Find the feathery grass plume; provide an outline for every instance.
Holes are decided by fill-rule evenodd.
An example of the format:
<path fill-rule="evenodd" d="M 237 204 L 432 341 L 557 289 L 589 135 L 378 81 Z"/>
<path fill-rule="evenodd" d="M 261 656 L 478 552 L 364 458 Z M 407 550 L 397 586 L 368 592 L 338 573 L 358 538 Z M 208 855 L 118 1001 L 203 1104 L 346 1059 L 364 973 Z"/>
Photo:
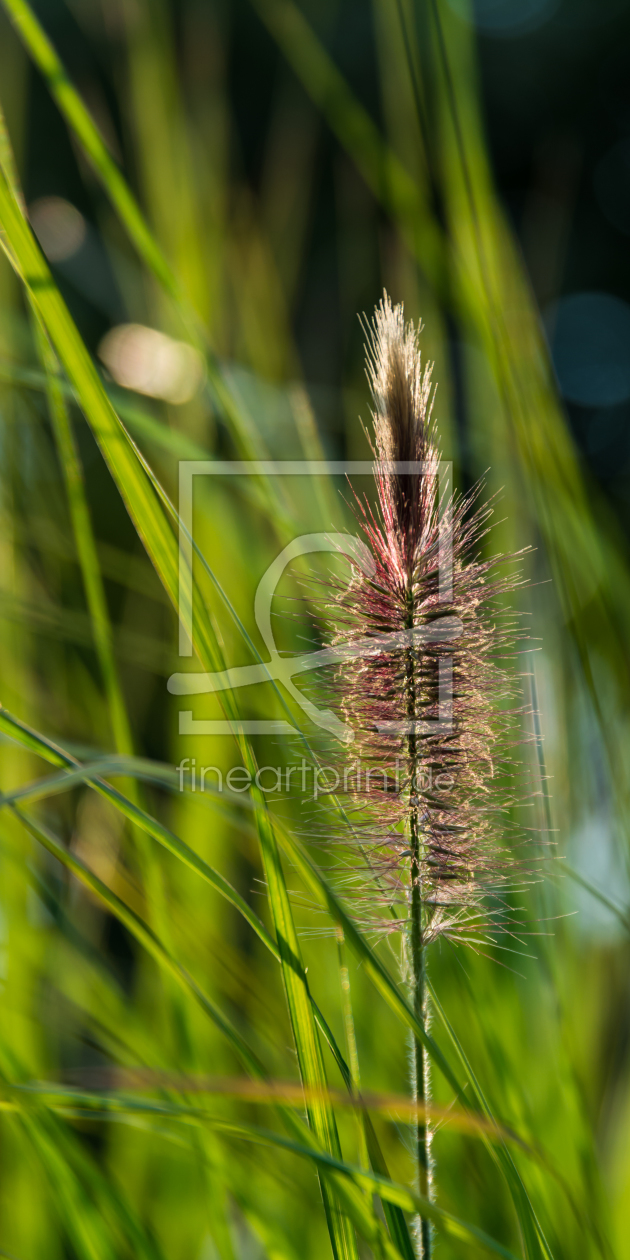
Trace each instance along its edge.
<path fill-rule="evenodd" d="M 405 966 L 416 1015 L 426 1024 L 425 950 L 439 936 L 477 945 L 511 924 L 506 892 L 524 866 L 501 846 L 497 836 L 508 799 L 499 782 L 505 775 L 516 711 L 504 707 L 515 691 L 504 665 L 515 635 L 516 616 L 501 605 L 519 579 L 496 575 L 497 559 L 481 559 L 475 551 L 487 530 L 491 509 L 477 504 L 481 486 L 465 497 L 439 493 L 440 459 L 433 416 L 432 364 L 422 369 L 418 329 L 404 321 L 403 309 L 385 295 L 368 327 L 367 369 L 374 400 L 374 453 L 378 461 L 376 510 L 356 497 L 354 507 L 373 561 L 372 574 L 357 570 L 348 588 L 337 587 L 337 638 L 346 642 L 391 636 L 380 651 L 344 665 L 337 678 L 346 723 L 354 730 L 354 767 L 344 781 L 358 812 L 352 835 L 354 873 L 348 875 L 358 896 L 358 916 L 366 927 L 403 932 Z M 420 1191 L 431 1192 L 430 1131 L 421 1123 L 416 1133 Z M 418 1100 L 428 1099 L 428 1062 L 419 1042 L 413 1048 L 414 1087 Z M 432 1246 L 428 1221 L 418 1225 L 418 1255 L 427 1260 Z M 400 464 L 422 465 L 421 472 L 401 469 Z"/>

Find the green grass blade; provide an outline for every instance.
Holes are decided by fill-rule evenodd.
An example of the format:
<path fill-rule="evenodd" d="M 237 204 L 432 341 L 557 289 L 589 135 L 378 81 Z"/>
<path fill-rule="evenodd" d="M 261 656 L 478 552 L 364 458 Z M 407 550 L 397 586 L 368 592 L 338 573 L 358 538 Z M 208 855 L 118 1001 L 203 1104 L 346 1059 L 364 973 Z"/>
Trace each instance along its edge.
<path fill-rule="evenodd" d="M 278 828 L 278 834 L 281 845 L 300 873 L 307 887 L 341 927 L 350 946 L 361 961 L 364 969 L 385 1001 L 423 1044 L 464 1108 L 468 1109 L 472 1098 L 473 1107 L 495 1120 L 476 1086 L 465 1093 L 452 1067 L 435 1041 L 416 1019 L 413 1010 L 385 968 L 347 915 L 328 883 L 311 860 L 300 841 L 285 829 Z M 528 1256 L 553 1259 L 510 1153 L 500 1148 L 497 1155 L 507 1179 L 519 1219 L 523 1227 Z"/>
<path fill-rule="evenodd" d="M 302 1081 L 307 1088 L 319 1094 L 319 1100 L 307 1105 L 309 1123 L 325 1150 L 338 1157 L 341 1152 L 333 1110 L 326 1098 L 327 1083 L 321 1049 L 309 996 L 308 985 L 271 819 L 266 813 L 259 816 L 259 835 L 270 904 L 280 955 L 286 995 Z M 358 1256 L 354 1235 L 345 1219 L 339 1215 L 338 1205 L 329 1197 L 326 1185 L 322 1182 L 322 1191 L 334 1256 L 344 1260 Z"/>
<path fill-rule="evenodd" d="M 92 428 L 140 536 L 173 602 L 177 604 L 177 570 L 175 541 L 144 472 L 105 392 L 93 364 L 8 184 L 3 174 L 0 178 L 0 219 L 24 282 L 38 310 L 76 394 L 78 401 Z"/>
<path fill-rule="evenodd" d="M 244 1066 L 256 1076 L 264 1075 L 264 1069 L 236 1028 L 186 970 L 166 949 L 151 928 L 95 875 L 82 861 L 64 847 L 47 827 L 28 816 L 15 804 L 12 809 L 31 835 L 102 901 L 110 913 L 114 915 L 162 969 L 173 977 L 178 985 L 186 994 L 190 994 L 226 1037 L 234 1049 Z"/>
<path fill-rule="evenodd" d="M 233 1024 L 189 973 L 168 951 L 150 927 L 114 893 L 78 858 L 64 847 L 47 827 L 25 814 L 15 804 L 12 809 L 29 833 L 101 901 L 166 973 L 172 977 L 184 993 L 191 996 L 227 1039 L 245 1068 L 257 1079 L 266 1079 L 263 1065 Z M 342 1231 L 343 1213 L 348 1213 L 358 1228 L 368 1239 L 381 1233 L 382 1227 L 361 1190 L 357 1187 L 352 1188 L 337 1178 L 333 1178 L 332 1212 L 331 1233 L 335 1240 L 345 1242 L 348 1232 L 347 1227 Z M 308 1127 L 288 1108 L 280 1107 L 281 1113 L 289 1129 L 299 1141 L 306 1140 L 316 1162 L 321 1153 L 326 1167 L 337 1168 L 336 1164 L 326 1164 L 329 1155 L 319 1146 L 315 1130 Z M 399 1255 L 394 1247 L 385 1250 L 392 1258 Z M 390 1241 L 386 1238 L 382 1240 L 384 1246 Z"/>
<path fill-rule="evenodd" d="M 114 657 L 112 631 L 86 496 L 80 457 L 72 430 L 61 380 L 58 362 L 33 304 L 31 310 L 36 347 L 44 372 L 46 396 L 61 467 L 65 482 L 76 547 L 78 553 L 95 642 L 109 709 L 114 742 L 119 752 L 129 754 L 133 751 L 129 724 Z M 24 203 L 3 113 L 0 106 L 0 164 L 16 201 L 22 208 Z"/>
<path fill-rule="evenodd" d="M 502 1138 L 497 1149 L 487 1144 L 489 1152 L 503 1173 L 510 1188 L 516 1212 L 524 1234 L 524 1241 L 528 1255 L 544 1256 L 546 1260 L 553 1260 L 552 1254 L 513 1159 Z M 493 1118 L 491 1109 L 469 1060 L 441 1004 L 433 986 L 427 981 L 433 1006 L 451 1041 L 469 1081 L 480 1109 L 491 1121 Z"/>
<path fill-rule="evenodd" d="M 98 772 L 92 778 L 92 772 L 51 742 L 45 739 L 0 708 L 0 729 L 19 737 L 24 746 L 55 764 L 69 767 L 71 774 L 69 782 L 56 778 L 55 787 L 70 787 L 84 781 L 92 786 L 130 821 L 139 827 L 201 877 L 241 913 L 248 923 L 275 957 L 279 957 L 277 946 L 262 923 L 240 895 L 221 874 L 210 866 L 165 826 L 98 776 Z M 28 798 L 27 792 L 19 790 L 0 799 L 1 804 Z M 37 799 L 39 793 L 36 788 L 31 794 L 31 799 Z"/>
<path fill-rule="evenodd" d="M 252 0 L 253 6 L 279 45 L 288 61 L 341 143 L 348 151 L 371 190 L 399 222 L 403 236 L 436 288 L 441 291 L 444 286 L 444 251 L 441 232 L 429 213 L 426 197 L 400 160 L 390 149 L 373 120 L 356 98 L 311 26 L 292 0 Z"/>
<path fill-rule="evenodd" d="M 361 1101 L 361 1082 L 349 976 L 343 931 L 337 926 L 337 942 L 343 1016 L 344 1020 L 349 1067 L 347 1071 L 347 1088 L 353 1097 Z M 369 1114 L 366 1107 L 362 1107 L 358 1119 L 361 1163 L 390 1180 L 388 1168 Z M 385 1199 L 382 1204 L 386 1221 L 392 1238 L 405 1260 L 415 1260 L 415 1253 L 408 1226 L 401 1208 Z"/>
<path fill-rule="evenodd" d="M 102 1117 L 132 1115 L 180 1118 L 185 1121 L 206 1123 L 230 1137 L 289 1150 L 302 1158 L 313 1159 L 324 1170 L 332 1170 L 362 1186 L 367 1192 L 375 1192 L 385 1201 L 410 1214 L 418 1212 L 432 1220 L 445 1236 L 469 1245 L 482 1246 L 491 1253 L 507 1260 L 517 1260 L 513 1253 L 483 1231 L 463 1221 L 406 1187 L 358 1166 L 350 1165 L 324 1152 L 314 1153 L 311 1147 L 256 1125 L 224 1120 L 199 1108 L 162 1101 L 132 1099 L 129 1095 L 103 1094 L 45 1085 L 38 1086 L 12 1086 L 7 1089 L 8 1100 L 22 1099 L 24 1104 L 30 1095 L 64 1112 L 87 1110 L 89 1114 L 100 1112 Z"/>
<path fill-rule="evenodd" d="M 177 303 L 182 306 L 185 297 L 167 260 L 152 234 L 137 203 L 116 163 L 111 156 L 97 127 L 69 78 L 52 44 L 29 5 L 23 0 L 3 0 L 4 6 L 34 62 L 42 73 L 59 108 L 105 187 L 142 259 Z"/>
<path fill-rule="evenodd" d="M 26 0 L 3 0 L 5 8 L 34 63 L 38 66 L 65 120 L 100 180 L 140 257 L 175 303 L 190 338 L 205 353 L 208 378 L 214 401 L 228 424 L 240 454 L 245 458 L 261 457 L 265 453 L 259 435 L 240 413 L 218 363 L 209 348 L 199 318 L 159 243 L 150 229 L 139 205 L 122 173 L 110 153 L 95 123 L 70 79 L 50 40 Z"/>
<path fill-rule="evenodd" d="M 60 386 L 59 366 L 47 336 L 38 320 L 35 320 L 35 334 L 38 351 L 46 376 L 46 390 L 50 415 L 65 483 L 73 529 L 93 631 L 95 644 L 109 710 L 114 744 L 120 754 L 131 754 L 133 750 L 131 732 L 114 656 L 112 630 L 85 490 L 82 466 L 63 392 Z"/>

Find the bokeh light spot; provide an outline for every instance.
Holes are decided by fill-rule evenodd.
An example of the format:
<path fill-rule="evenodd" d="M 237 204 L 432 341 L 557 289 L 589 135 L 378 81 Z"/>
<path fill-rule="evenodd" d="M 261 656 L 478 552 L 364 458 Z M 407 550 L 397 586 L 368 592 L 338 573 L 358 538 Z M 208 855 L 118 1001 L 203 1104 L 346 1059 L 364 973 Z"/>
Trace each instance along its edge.
<path fill-rule="evenodd" d="M 188 402 L 195 395 L 203 376 L 203 362 L 199 353 L 186 343 L 178 341 L 154 329 L 137 324 L 125 324 L 116 327 L 106 334 L 98 348 L 99 356 L 117 383 L 142 394 L 177 404 Z"/>
<path fill-rule="evenodd" d="M 514 37 L 536 29 L 547 21 L 556 12 L 560 0 L 476 0 L 471 4 L 466 0 L 448 0 L 451 9 L 468 22 L 472 18 L 476 26 L 483 34 L 496 37 Z"/>
<path fill-rule="evenodd" d="M 65 199 L 57 196 L 47 196 L 35 200 L 29 208 L 29 216 L 32 227 L 47 258 L 52 262 L 61 262 L 70 258 L 79 251 L 85 240 L 87 231 L 86 221 L 78 209 Z"/>
<path fill-rule="evenodd" d="M 630 398 L 630 304 L 607 293 L 588 292 L 566 296 L 547 310 L 545 321 L 549 331 L 553 361 L 561 392 L 567 400 L 586 406 L 611 406 Z"/>

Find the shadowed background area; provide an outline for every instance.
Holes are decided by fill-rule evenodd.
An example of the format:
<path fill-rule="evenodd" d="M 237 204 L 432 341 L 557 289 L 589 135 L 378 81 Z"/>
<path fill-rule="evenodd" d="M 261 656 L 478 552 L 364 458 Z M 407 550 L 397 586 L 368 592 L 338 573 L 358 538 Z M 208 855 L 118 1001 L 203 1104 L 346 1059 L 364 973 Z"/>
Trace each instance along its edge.
<path fill-rule="evenodd" d="M 630 52 L 630 6 L 619 0 L 42 0 L 1 0 L 0 99 L 6 123 L 1 162 L 53 277 L 38 268 L 6 205 L 0 219 L 19 274 L 0 257 L 0 700 L 6 710 L 83 762 L 96 762 L 127 805 L 80 780 L 5 799 L 63 764 L 6 719 L 0 733 L 0 935 L 3 1018 L 0 1034 L 0 1251 L 23 1260 L 93 1260 L 134 1255 L 147 1260 L 317 1260 L 331 1248 L 315 1168 L 306 1154 L 262 1144 L 253 1126 L 285 1134 L 276 1107 L 238 1087 L 195 1093 L 195 1080 L 242 1075 L 236 1035 L 246 1038 L 272 1079 L 297 1083 L 300 1047 L 288 978 L 251 920 L 277 935 L 279 904 L 248 796 L 222 789 L 244 746 L 201 726 L 224 718 L 217 696 L 170 696 L 166 681 L 176 671 L 252 664 L 267 652 L 253 611 L 256 586 L 281 549 L 300 534 L 354 528 L 342 477 L 198 476 L 194 496 L 194 612 L 203 628 L 202 665 L 178 655 L 176 528 L 129 445 L 109 423 L 108 398 L 175 506 L 179 460 L 369 460 L 369 404 L 360 313 L 370 316 L 384 289 L 423 325 L 422 354 L 435 362 L 436 417 L 457 487 L 469 490 L 482 475 L 497 499 L 489 552 L 527 549 L 517 604 L 531 634 L 515 667 L 525 677 L 514 820 L 540 850 L 541 880 L 514 897 L 524 931 L 469 950 L 440 945 L 429 960 L 446 1019 L 434 1014 L 433 1033 L 472 1094 L 479 1087 L 490 1114 L 515 1133 L 508 1172 L 490 1142 L 441 1116 L 435 1138 L 438 1204 L 528 1260 L 630 1259 L 630 880 Z M 353 1089 L 407 1095 L 408 1027 L 375 990 L 367 958 L 352 952 L 288 846 L 281 851 L 311 992 L 349 1062 Z M 324 843 L 335 803 L 304 798 L 297 771 L 306 745 L 253 730 L 247 743 L 270 772 L 269 808 L 331 876 L 339 856 Z M 323 645 L 311 584 L 344 562 L 318 556 L 286 568 L 272 605 L 277 647 L 298 653 Z M 288 722 L 315 746 L 319 734 L 294 698 L 263 683 L 235 695 L 243 720 Z M 409 1118 L 384 1102 L 371 1112 L 391 1178 L 410 1185 L 413 1175 Z M 338 1107 L 337 1118 L 345 1159 L 367 1166 L 366 1135 L 351 1109 Z M 232 884 L 240 902 L 229 901 L 167 839 L 173 834 Z M 438 1255 L 458 1260 L 486 1247 L 437 1222 Z M 238 1032 L 227 1035 L 176 968 L 203 987 Z M 398 977 L 400 948 L 370 939 L 375 955 Z M 451 1107 L 454 1091 L 434 1067 L 436 1107 Z M 82 343 L 98 368 L 93 383 L 74 366 Z M 541 1242 L 516 1185 L 521 1177 L 546 1240 Z M 52 307 L 61 293 L 79 333 L 76 338 Z M 330 1087 L 345 1086 L 338 1067 L 323 1038 Z M 191 793 L 193 762 L 214 790 Z M 364 1233 L 358 1255 L 385 1255 Z M 296 684 L 317 703 L 314 675 Z"/>

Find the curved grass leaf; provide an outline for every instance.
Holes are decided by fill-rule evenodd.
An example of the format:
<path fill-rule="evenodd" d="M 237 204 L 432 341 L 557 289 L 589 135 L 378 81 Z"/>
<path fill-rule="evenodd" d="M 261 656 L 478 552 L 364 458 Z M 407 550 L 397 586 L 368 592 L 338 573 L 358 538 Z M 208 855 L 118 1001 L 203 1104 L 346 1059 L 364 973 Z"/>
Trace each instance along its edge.
<path fill-rule="evenodd" d="M 482 1230 L 461 1220 L 415 1192 L 374 1172 L 349 1164 L 264 1128 L 258 1126 L 224 1120 L 212 1115 L 200 1108 L 146 1100 L 133 1100 L 128 1097 L 43 1086 L 13 1087 L 7 1091 L 10 1098 L 22 1098 L 24 1106 L 29 1093 L 44 1102 L 48 1100 L 65 1114 L 81 1114 L 84 1110 L 91 1116 L 100 1112 L 102 1118 L 137 1114 L 146 1117 L 154 1116 L 210 1124 L 212 1128 L 228 1137 L 284 1149 L 317 1163 L 324 1171 L 333 1170 L 407 1213 L 420 1213 L 430 1219 L 445 1236 L 486 1250 L 507 1260 L 517 1260 L 513 1252 L 503 1246 Z"/>
<path fill-rule="evenodd" d="M 175 981 L 185 994 L 189 994 L 223 1034 L 247 1070 L 256 1078 L 266 1078 L 264 1066 L 232 1023 L 189 973 L 166 949 L 154 932 L 76 856 L 64 848 L 48 828 L 23 813 L 17 806 L 13 804 L 12 809 L 31 835 L 102 901 L 107 908 L 127 929 L 138 942 Z M 329 1192 L 331 1217 L 329 1227 L 334 1245 L 343 1256 L 343 1247 L 354 1245 L 348 1229 L 347 1215 L 368 1240 L 377 1238 L 391 1260 L 399 1254 L 392 1244 L 361 1190 L 333 1175 Z M 311 1130 L 288 1108 L 280 1107 L 287 1128 L 302 1142 L 306 1141 L 314 1156 L 322 1154 L 325 1160 L 314 1159 L 318 1166 L 332 1169 L 345 1168 L 343 1163 L 327 1163 L 328 1156 L 319 1146 L 315 1129 Z M 316 1106 L 330 1110 L 328 1102 L 320 1101 Z"/>

